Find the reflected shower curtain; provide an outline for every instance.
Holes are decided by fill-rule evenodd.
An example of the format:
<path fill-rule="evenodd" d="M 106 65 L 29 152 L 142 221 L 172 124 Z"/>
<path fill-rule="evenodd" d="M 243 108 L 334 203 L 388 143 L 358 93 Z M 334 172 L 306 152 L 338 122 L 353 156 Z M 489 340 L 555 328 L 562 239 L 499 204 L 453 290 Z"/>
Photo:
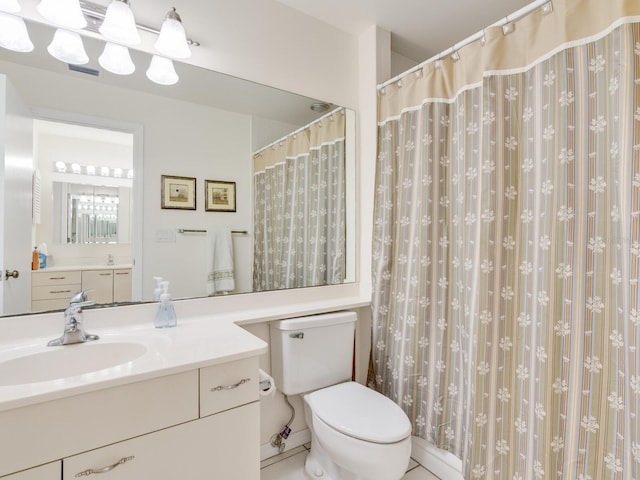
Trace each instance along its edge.
<path fill-rule="evenodd" d="M 343 110 L 312 124 L 306 129 L 254 155 L 254 174 L 255 200 L 254 223 L 254 262 L 253 291 L 259 291 L 343 283 L 345 273 L 345 116 Z"/>
<path fill-rule="evenodd" d="M 640 69 L 640 26 L 637 17 L 615 21 L 629 15 L 640 15 L 640 1 L 555 0 L 553 14 L 538 11 L 519 21 L 510 36 L 497 27 L 486 31 L 486 45 L 474 44 L 460 51 L 460 61 L 444 60 L 440 66 L 427 65 L 419 75 L 410 74 L 381 93 L 375 209 L 373 280 L 373 380 L 375 387 L 402 406 L 413 422 L 413 433 L 462 458 L 467 479 L 640 479 Z"/>

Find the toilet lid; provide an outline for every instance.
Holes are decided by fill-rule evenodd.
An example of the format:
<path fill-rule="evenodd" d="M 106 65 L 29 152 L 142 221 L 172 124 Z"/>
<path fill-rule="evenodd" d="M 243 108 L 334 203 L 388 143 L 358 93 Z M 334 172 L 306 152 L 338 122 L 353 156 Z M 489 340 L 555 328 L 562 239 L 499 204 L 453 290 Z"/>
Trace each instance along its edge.
<path fill-rule="evenodd" d="M 317 417 L 336 430 L 344 434 L 366 441 L 377 443 L 393 443 L 407 438 L 411 432 L 411 425 L 407 416 L 401 408 L 388 398 L 360 384 L 353 382 L 346 382 L 311 393 L 305 396 L 305 400 Z"/>

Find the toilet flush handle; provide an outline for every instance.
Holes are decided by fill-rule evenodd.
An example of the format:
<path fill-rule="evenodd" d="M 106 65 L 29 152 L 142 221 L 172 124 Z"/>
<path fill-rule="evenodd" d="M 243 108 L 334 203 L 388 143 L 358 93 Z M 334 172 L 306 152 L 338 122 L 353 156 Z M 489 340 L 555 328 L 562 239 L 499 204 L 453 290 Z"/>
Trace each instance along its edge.
<path fill-rule="evenodd" d="M 305 338 L 304 337 L 304 333 L 302 332 L 297 332 L 299 333 L 294 333 L 290 334 L 290 338 L 301 339 Z"/>

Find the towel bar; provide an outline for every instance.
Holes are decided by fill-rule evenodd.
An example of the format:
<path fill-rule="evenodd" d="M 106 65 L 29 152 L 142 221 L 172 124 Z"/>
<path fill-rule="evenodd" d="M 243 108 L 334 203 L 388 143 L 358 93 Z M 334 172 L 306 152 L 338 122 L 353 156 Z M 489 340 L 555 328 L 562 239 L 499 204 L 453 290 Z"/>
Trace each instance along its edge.
<path fill-rule="evenodd" d="M 181 228 L 176 231 L 181 234 L 188 233 L 207 233 L 207 230 L 203 229 L 183 229 Z M 248 230 L 232 230 L 231 233 L 234 234 L 241 234 L 245 235 L 248 234 Z"/>

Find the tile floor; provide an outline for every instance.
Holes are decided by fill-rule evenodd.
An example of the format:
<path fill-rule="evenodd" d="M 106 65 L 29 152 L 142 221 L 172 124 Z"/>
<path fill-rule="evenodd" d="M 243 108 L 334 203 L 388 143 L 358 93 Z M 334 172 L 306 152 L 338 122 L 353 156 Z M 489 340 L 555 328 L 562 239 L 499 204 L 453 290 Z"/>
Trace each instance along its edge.
<path fill-rule="evenodd" d="M 309 445 L 305 445 L 293 449 L 280 455 L 270 458 L 262 462 L 261 467 L 261 480 L 306 480 L 303 470 L 304 466 L 304 462 L 307 454 Z M 402 480 L 439 480 L 438 478 L 425 469 L 412 459 L 406 474 Z"/>

